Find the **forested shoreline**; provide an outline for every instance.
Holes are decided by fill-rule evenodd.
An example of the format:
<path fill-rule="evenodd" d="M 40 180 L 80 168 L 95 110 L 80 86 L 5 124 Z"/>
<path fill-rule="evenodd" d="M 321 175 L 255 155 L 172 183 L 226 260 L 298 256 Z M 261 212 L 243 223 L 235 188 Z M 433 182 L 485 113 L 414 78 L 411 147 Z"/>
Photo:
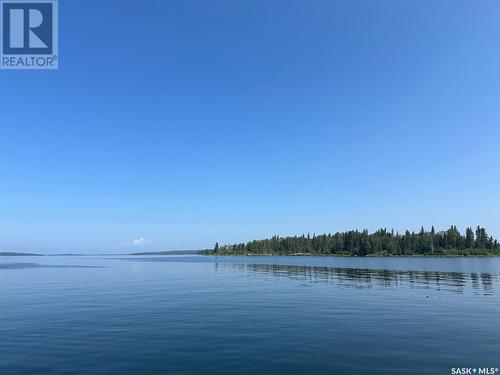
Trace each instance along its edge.
<path fill-rule="evenodd" d="M 486 229 L 479 226 L 474 230 L 469 226 L 462 235 L 456 226 L 451 225 L 449 229 L 437 232 L 433 227 L 427 232 L 423 226 L 419 232 L 411 232 L 407 230 L 403 234 L 382 228 L 370 234 L 365 230 L 354 230 L 332 234 L 312 235 L 308 234 L 299 236 L 287 237 L 274 236 L 270 239 L 256 240 L 247 243 L 220 245 L 216 243 L 213 250 L 204 252 L 208 255 L 310 255 L 333 256 L 469 256 L 500 256 L 500 245 L 497 240 L 487 234 Z"/>

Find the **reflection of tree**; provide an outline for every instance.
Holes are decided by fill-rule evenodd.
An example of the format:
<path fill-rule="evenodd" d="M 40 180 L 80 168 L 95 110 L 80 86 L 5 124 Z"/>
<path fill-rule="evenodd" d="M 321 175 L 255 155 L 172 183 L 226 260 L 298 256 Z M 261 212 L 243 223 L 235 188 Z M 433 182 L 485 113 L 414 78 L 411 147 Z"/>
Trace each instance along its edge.
<path fill-rule="evenodd" d="M 473 290 L 477 291 L 478 290 L 480 289 L 479 278 L 479 274 L 475 273 L 471 273 L 470 276 Z"/>
<path fill-rule="evenodd" d="M 487 294 L 492 294 L 493 285 L 492 284 L 492 275 L 488 273 L 481 273 L 480 276 L 483 289 Z"/>
<path fill-rule="evenodd" d="M 245 264 L 215 263 L 215 267 L 234 269 L 251 274 L 255 276 L 260 275 L 278 277 L 282 277 L 314 283 L 321 282 L 337 285 L 342 287 L 365 288 L 379 287 L 384 288 L 408 287 L 418 289 L 434 289 L 440 291 L 447 291 L 455 293 L 463 293 L 465 287 L 469 284 L 475 292 L 481 291 L 485 294 L 492 294 L 493 282 L 497 278 L 489 273 L 474 273 L 468 274 L 456 272 L 420 271 L 345 268 L 317 266 L 268 264 Z"/>

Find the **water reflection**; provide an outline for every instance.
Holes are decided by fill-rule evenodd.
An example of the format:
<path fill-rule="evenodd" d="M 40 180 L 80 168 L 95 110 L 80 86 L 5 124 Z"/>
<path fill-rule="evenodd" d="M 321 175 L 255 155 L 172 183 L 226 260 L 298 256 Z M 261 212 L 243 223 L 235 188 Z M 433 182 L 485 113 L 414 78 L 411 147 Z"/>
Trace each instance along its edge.
<path fill-rule="evenodd" d="M 237 270 L 250 276 L 270 276 L 280 278 L 287 278 L 309 283 L 326 283 L 347 288 L 399 288 L 426 289 L 463 294 L 465 289 L 470 288 L 476 294 L 493 295 L 493 283 L 497 281 L 497 276 L 489 273 L 471 273 L 403 270 L 369 269 L 314 266 L 269 264 L 246 264 L 214 263 L 216 268 Z"/>
<path fill-rule="evenodd" d="M 0 264 L 0 270 L 12 270 L 21 269 L 44 268 L 104 268 L 104 266 L 100 266 L 78 265 L 54 265 L 46 264 L 30 263 L 26 263 L 14 262 L 12 263 L 6 263 Z"/>

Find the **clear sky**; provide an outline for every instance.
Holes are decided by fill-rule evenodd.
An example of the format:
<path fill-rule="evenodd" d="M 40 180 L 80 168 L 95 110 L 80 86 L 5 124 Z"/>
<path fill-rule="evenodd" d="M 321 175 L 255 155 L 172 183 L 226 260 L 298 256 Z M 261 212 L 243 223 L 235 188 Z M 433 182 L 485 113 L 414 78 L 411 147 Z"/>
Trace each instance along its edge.
<path fill-rule="evenodd" d="M 69 252 L 129 252 L 133 250 L 195 249 L 271 236 L 383 227 L 418 230 L 421 225 L 443 229 L 454 223 L 460 230 L 480 224 L 499 239 L 500 235 L 500 2 L 496 0 L 278 1 L 142 1 L 64 0 L 60 2 L 60 68 L 56 71 L 0 71 L 0 251 Z"/>

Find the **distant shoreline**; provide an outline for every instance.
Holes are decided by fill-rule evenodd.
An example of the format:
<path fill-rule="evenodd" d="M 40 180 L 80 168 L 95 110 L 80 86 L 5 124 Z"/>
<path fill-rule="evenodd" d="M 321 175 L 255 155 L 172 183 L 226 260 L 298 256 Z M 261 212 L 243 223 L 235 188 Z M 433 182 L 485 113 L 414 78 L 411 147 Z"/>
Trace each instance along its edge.
<path fill-rule="evenodd" d="M 0 252 L 0 256 L 43 256 L 44 254 L 27 253 L 15 252 Z"/>
<path fill-rule="evenodd" d="M 141 256 L 148 255 L 146 256 L 157 255 L 193 255 L 200 254 L 204 251 L 202 250 L 173 250 L 171 251 L 148 252 L 145 252 L 133 253 L 129 255 L 137 256 Z"/>

